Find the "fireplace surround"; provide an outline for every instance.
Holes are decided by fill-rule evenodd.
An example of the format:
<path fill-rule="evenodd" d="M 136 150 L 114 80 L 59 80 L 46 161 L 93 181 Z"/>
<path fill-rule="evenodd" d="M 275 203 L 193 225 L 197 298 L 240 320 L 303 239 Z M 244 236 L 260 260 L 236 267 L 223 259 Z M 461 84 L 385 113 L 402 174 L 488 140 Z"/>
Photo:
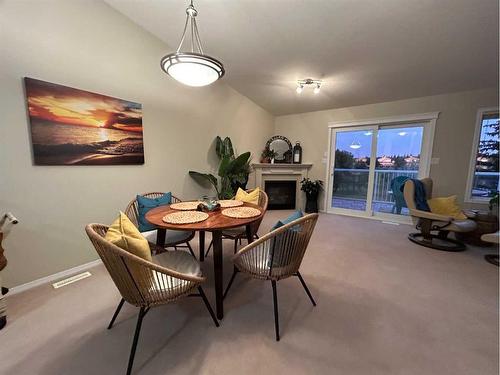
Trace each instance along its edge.
<path fill-rule="evenodd" d="M 269 199 L 268 205 L 268 209 L 296 209 L 296 187 L 297 181 L 293 180 L 276 181 L 270 180 L 264 181 L 264 189 Z"/>
<path fill-rule="evenodd" d="M 312 164 L 280 164 L 256 163 L 251 165 L 255 172 L 255 186 L 261 187 L 262 189 L 266 190 L 266 182 L 268 187 L 273 185 L 269 185 L 270 182 L 283 182 L 280 187 L 282 188 L 286 185 L 295 182 L 295 205 L 288 204 L 287 207 L 303 210 L 305 205 L 305 198 L 300 189 L 300 183 L 303 179 L 308 177 L 308 171 L 312 166 Z M 284 209 L 283 203 L 284 197 L 279 197 L 278 202 L 273 202 L 281 205 L 281 209 Z M 269 209 L 280 209 L 279 207 L 274 208 L 271 205 L 271 196 L 270 201 Z M 279 184 L 271 188 L 276 190 Z M 292 194 L 288 192 L 287 197 Z"/>

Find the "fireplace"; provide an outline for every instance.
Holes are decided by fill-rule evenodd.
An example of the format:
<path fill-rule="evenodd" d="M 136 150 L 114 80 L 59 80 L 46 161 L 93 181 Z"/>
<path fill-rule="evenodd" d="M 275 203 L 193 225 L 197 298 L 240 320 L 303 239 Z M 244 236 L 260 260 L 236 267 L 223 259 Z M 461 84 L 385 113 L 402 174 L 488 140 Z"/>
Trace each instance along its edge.
<path fill-rule="evenodd" d="M 264 189 L 267 194 L 269 198 L 268 207 L 270 209 L 295 209 L 296 205 L 296 200 L 297 180 L 286 181 L 280 180 L 279 181 L 267 180 L 264 184 Z"/>

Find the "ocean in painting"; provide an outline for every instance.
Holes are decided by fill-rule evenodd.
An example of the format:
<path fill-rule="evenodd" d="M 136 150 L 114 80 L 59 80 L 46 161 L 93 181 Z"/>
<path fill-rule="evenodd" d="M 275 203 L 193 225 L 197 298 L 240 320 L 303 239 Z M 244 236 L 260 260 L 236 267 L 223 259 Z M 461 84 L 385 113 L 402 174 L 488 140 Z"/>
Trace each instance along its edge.
<path fill-rule="evenodd" d="M 110 128 L 98 128 L 90 126 L 82 126 L 68 125 L 40 120 L 34 120 L 31 125 L 33 148 L 38 164 L 112 164 L 144 164 L 143 138 L 141 133 L 133 132 Z"/>
<path fill-rule="evenodd" d="M 144 159 L 142 117 L 142 105 L 138 103 L 31 78 L 25 77 L 25 83 L 27 102 L 31 128 L 31 138 L 33 146 L 34 163 L 38 165 L 99 165 L 144 164 Z"/>

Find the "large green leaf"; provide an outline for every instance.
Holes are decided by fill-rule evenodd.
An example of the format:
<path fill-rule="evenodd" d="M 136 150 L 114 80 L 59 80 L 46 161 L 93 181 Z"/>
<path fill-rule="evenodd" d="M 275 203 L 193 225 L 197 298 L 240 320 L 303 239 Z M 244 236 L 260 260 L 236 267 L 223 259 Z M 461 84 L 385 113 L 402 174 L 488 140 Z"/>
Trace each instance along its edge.
<path fill-rule="evenodd" d="M 249 152 L 245 152 L 230 162 L 228 166 L 227 167 L 227 174 L 239 174 L 247 170 L 247 166 L 246 165 L 249 159 L 250 159 L 251 153 Z"/>
<path fill-rule="evenodd" d="M 220 163 L 219 167 L 218 174 L 220 177 L 225 177 L 227 176 L 229 172 L 229 168 L 232 163 L 232 161 L 228 155 L 224 156 Z"/>
<path fill-rule="evenodd" d="M 189 171 L 189 175 L 196 180 L 201 181 L 206 181 L 210 182 L 215 189 L 217 193 L 218 195 L 219 193 L 218 186 L 218 182 L 217 178 L 213 175 L 208 173 L 202 173 L 194 171 Z"/>
<path fill-rule="evenodd" d="M 221 159 L 223 158 L 223 149 L 224 147 L 223 142 L 220 136 L 217 136 L 215 141 L 216 143 L 216 154 L 220 160 Z"/>
<path fill-rule="evenodd" d="M 227 156 L 231 159 L 235 158 L 234 157 L 234 151 L 231 139 L 227 136 L 224 140 L 219 136 L 217 136 L 215 140 L 216 144 L 216 154 L 220 160 Z"/>

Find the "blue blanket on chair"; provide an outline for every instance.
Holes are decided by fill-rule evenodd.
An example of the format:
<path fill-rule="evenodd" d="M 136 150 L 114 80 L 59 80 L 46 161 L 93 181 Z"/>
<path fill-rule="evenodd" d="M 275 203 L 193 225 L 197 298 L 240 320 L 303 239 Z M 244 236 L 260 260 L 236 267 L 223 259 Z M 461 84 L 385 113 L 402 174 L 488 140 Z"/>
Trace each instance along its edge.
<path fill-rule="evenodd" d="M 425 189 L 424 185 L 420 180 L 416 179 L 409 179 L 414 182 L 415 189 L 415 193 L 414 200 L 416 207 L 416 209 L 424 211 L 430 212 L 430 208 L 427 202 L 426 192 Z M 405 190 L 404 189 L 404 183 L 401 187 L 401 191 Z"/>

